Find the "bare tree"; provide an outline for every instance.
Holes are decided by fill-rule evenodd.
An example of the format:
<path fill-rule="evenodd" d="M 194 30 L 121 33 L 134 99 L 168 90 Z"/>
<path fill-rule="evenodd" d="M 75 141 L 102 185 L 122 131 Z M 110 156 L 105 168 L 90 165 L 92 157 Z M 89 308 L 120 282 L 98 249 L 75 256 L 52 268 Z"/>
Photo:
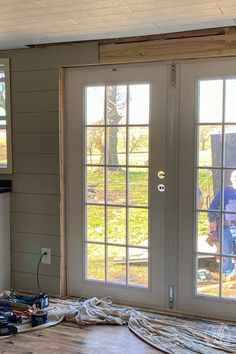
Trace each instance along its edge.
<path fill-rule="evenodd" d="M 208 127 L 204 127 L 202 126 L 199 131 L 199 138 L 200 146 L 200 150 L 206 150 L 208 147 L 209 133 L 209 129 Z"/>
<path fill-rule="evenodd" d="M 107 87 L 108 117 L 108 124 L 115 126 L 108 129 L 107 142 L 108 149 L 107 156 L 107 163 L 110 165 L 119 165 L 118 152 L 118 129 L 117 125 L 121 122 L 122 116 L 119 112 L 123 109 L 125 104 L 122 96 L 122 92 L 120 92 L 118 86 L 109 86 Z M 111 170 L 115 170 L 118 168 L 114 166 L 110 166 L 109 169 Z"/>
<path fill-rule="evenodd" d="M 119 165 L 118 152 L 118 134 L 119 128 L 118 126 L 122 118 L 121 112 L 125 105 L 124 96 L 123 98 L 124 93 L 119 88 L 119 86 L 107 86 L 106 90 L 107 94 L 107 122 L 110 126 L 107 130 L 107 164 L 114 166 L 109 166 L 109 170 L 117 170 Z M 96 154 L 100 154 L 100 159 L 99 164 L 103 164 L 105 160 L 104 155 L 104 134 L 105 132 L 103 127 L 98 126 L 90 129 L 87 136 L 87 151 L 90 158 L 90 163 L 92 163 L 92 156 Z"/>
<path fill-rule="evenodd" d="M 96 154 L 96 153 L 100 155 L 99 162 L 99 164 L 103 164 L 104 162 L 104 128 L 99 126 L 98 126 L 90 129 L 87 136 L 87 151 L 89 155 L 91 165 L 92 163 L 92 156 Z"/>

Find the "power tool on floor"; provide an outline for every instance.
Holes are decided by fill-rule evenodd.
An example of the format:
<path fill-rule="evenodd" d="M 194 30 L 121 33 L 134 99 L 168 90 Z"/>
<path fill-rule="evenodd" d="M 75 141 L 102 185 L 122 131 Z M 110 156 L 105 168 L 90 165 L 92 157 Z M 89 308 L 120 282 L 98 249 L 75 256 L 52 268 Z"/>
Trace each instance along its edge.
<path fill-rule="evenodd" d="M 17 293 L 12 292 L 11 295 L 11 300 L 15 302 L 15 304 L 19 304 L 32 307 L 31 318 L 31 323 L 32 327 L 35 327 L 46 323 L 47 321 L 47 313 L 44 309 L 49 306 L 49 299 L 47 294 L 41 293 L 37 295 L 15 294 Z"/>
<path fill-rule="evenodd" d="M 13 334 L 15 334 L 18 332 L 17 328 L 14 324 L 22 322 L 22 317 L 20 316 L 15 315 L 13 312 L 9 311 L 1 311 L 0 314 L 0 336 L 5 336 Z"/>
<path fill-rule="evenodd" d="M 21 294 L 17 294 L 12 290 L 5 293 L 3 298 L 0 299 L 0 336 L 6 335 L 13 334 L 17 333 L 17 328 L 14 324 L 22 322 L 22 318 L 25 317 L 31 318 L 32 327 L 38 326 L 47 322 L 47 313 L 44 309 L 49 306 L 49 299 L 47 294 L 42 293 L 35 295 Z"/>
<path fill-rule="evenodd" d="M 24 295 L 19 294 L 15 294 L 14 291 L 11 295 L 11 300 L 15 302 L 15 303 L 28 305 L 31 306 L 35 305 L 36 307 L 41 309 L 45 308 L 49 306 L 49 299 L 47 294 L 41 293 L 37 295 L 30 295 L 22 294 Z"/>

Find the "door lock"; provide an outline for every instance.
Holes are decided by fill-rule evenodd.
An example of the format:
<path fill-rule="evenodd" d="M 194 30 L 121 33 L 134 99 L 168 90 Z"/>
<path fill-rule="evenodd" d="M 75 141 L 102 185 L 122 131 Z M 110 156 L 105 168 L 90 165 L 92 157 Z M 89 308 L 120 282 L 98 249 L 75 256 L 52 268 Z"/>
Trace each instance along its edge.
<path fill-rule="evenodd" d="M 160 192 L 164 192 L 165 190 L 165 185 L 164 184 L 160 184 L 158 185 L 158 189 Z"/>

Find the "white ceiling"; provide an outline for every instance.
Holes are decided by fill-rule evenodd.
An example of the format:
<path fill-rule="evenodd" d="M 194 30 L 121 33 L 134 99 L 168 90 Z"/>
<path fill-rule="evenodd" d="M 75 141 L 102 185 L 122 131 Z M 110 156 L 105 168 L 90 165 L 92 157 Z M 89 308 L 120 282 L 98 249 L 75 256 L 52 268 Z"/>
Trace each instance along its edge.
<path fill-rule="evenodd" d="M 114 38 L 172 32 L 195 29 L 219 27 L 236 25 L 236 0 L 113 0 L 0 0 L 0 49 L 19 48 L 27 45 L 58 42 L 76 41 L 96 39 Z"/>

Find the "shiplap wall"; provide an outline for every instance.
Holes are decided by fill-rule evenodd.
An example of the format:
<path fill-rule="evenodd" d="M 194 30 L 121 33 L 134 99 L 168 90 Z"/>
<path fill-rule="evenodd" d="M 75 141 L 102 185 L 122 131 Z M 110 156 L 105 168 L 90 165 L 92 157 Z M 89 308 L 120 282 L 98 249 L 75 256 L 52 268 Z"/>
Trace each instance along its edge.
<path fill-rule="evenodd" d="M 2 179 L 10 178 L 13 182 L 13 190 L 11 196 L 11 263 L 12 287 L 27 290 L 37 290 L 36 273 L 37 265 L 41 251 L 41 247 L 52 248 L 52 265 L 40 265 L 40 282 L 42 290 L 54 294 L 59 294 L 60 268 L 60 223 L 59 156 L 59 66 L 89 63 L 98 63 L 98 50 L 96 41 L 74 45 L 56 46 L 45 48 L 23 49 L 0 52 L 0 57 L 11 58 L 11 89 L 12 113 L 13 172 L 12 176 L 0 175 Z"/>

